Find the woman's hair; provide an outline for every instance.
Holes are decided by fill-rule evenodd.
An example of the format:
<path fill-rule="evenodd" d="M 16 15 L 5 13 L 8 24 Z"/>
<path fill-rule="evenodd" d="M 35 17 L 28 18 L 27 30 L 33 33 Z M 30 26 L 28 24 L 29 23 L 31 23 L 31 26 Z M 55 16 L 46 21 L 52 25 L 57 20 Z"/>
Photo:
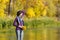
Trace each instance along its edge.
<path fill-rule="evenodd" d="M 17 12 L 17 16 L 19 16 L 22 12 L 24 15 L 24 12 L 20 10 Z"/>

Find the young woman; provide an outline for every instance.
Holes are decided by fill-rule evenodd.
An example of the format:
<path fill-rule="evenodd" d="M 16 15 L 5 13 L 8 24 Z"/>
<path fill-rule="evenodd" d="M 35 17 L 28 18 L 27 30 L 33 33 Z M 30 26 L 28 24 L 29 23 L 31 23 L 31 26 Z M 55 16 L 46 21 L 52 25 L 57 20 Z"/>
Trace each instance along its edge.
<path fill-rule="evenodd" d="M 20 10 L 20 11 L 17 12 L 17 15 L 15 19 L 13 24 L 16 28 L 16 30 L 17 40 L 23 40 L 23 31 L 22 27 L 24 26 L 23 15 L 24 17 L 24 12 Z"/>

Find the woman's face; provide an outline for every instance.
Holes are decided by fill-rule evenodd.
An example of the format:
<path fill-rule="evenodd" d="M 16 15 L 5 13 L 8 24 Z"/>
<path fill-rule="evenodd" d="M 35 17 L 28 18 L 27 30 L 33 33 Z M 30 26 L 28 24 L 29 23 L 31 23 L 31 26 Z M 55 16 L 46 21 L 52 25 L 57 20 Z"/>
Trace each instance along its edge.
<path fill-rule="evenodd" d="M 19 16 L 21 19 L 23 17 L 23 13 L 22 12 Z"/>

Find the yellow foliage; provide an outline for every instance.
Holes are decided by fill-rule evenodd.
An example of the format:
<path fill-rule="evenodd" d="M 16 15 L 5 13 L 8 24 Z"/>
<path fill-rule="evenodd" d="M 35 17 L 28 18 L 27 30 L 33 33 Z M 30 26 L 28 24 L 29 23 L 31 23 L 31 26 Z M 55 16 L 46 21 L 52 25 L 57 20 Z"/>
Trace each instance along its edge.
<path fill-rule="evenodd" d="M 31 18 L 35 16 L 35 14 L 33 10 L 33 8 L 28 8 L 27 10 L 27 14 L 29 18 Z"/>
<path fill-rule="evenodd" d="M 4 18 L 6 15 L 7 14 L 2 13 L 1 12 L 0 17 Z"/>
<path fill-rule="evenodd" d="M 44 10 L 42 12 L 42 16 L 46 16 L 47 14 L 47 6 L 45 6 Z"/>
<path fill-rule="evenodd" d="M 6 5 L 5 4 L 1 4 L 1 8 L 4 9 L 6 8 Z"/>
<path fill-rule="evenodd" d="M 44 5 L 42 2 L 43 1 L 39 1 L 41 9 L 43 9 Z"/>
<path fill-rule="evenodd" d="M 46 13 L 46 12 L 44 8 L 44 4 L 43 4 L 42 0 L 37 0 L 37 5 L 35 5 L 34 12 L 35 10 L 36 17 L 41 17 L 39 16 L 43 15 L 43 13 L 45 13 L 44 16 Z"/>
<path fill-rule="evenodd" d="M 10 6 L 13 6 L 14 5 L 14 9 L 15 7 L 13 15 L 15 13 L 16 13 L 17 10 L 23 10 L 27 9 L 26 15 L 27 14 L 29 18 L 36 17 L 38 17 L 42 15 L 42 16 L 46 16 L 49 15 L 47 16 L 52 16 L 56 14 L 56 8 L 55 4 L 59 1 L 57 0 L 35 0 L 37 1 L 33 0 L 26 0 L 28 1 L 24 0 L 17 0 L 16 3 L 14 2 L 15 3 Z M 7 8 L 8 6 L 6 5 L 8 5 L 10 0 L 0 0 L 0 10 L 1 10 L 5 11 L 3 10 L 6 9 L 7 10 L 6 6 Z M 3 17 L 3 15 L 6 16 L 5 15 L 4 13 L 5 12 L 0 11 L 0 15 L 1 15 Z M 45 7 L 46 4 L 45 3 L 46 1 L 47 5 L 49 8 Z M 47 13 L 47 8 L 48 10 L 48 15 Z M 11 14 L 13 12 L 12 10 Z M 28 4 L 27 5 L 27 3 L 28 3 Z M 44 4 L 45 4 L 45 5 L 44 6 Z M 33 8 L 32 9 L 32 7 L 33 7 Z M 53 10 L 54 10 L 54 11 L 53 12 Z M 1 14 L 2 14 L 4 14 L 2 15 Z M 46 14 L 47 14 L 47 15 L 46 15 Z"/>
<path fill-rule="evenodd" d="M 7 2 L 9 2 L 9 0 L 4 0 Z"/>
<path fill-rule="evenodd" d="M 9 2 L 9 0 L 2 0 L 3 3 Z"/>
<path fill-rule="evenodd" d="M 4 10 L 1 10 L 0 8 L 0 17 L 4 18 L 6 15 L 5 13 L 4 15 Z"/>
<path fill-rule="evenodd" d="M 1 3 L 1 0 L 0 1 Z"/>
<path fill-rule="evenodd" d="M 0 6 L 0 17 L 4 18 L 6 15 L 5 13 L 4 15 L 5 11 L 4 9 L 6 9 L 6 7 L 7 4 L 6 3 L 10 1 L 8 0 L 0 0 L 1 1 Z"/>

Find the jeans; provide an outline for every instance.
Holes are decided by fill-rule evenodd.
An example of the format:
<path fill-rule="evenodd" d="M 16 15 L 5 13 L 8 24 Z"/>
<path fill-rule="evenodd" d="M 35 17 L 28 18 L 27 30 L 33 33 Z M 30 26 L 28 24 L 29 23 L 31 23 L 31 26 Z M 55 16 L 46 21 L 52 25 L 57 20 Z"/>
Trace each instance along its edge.
<path fill-rule="evenodd" d="M 16 30 L 17 40 L 23 40 L 23 30 Z"/>

